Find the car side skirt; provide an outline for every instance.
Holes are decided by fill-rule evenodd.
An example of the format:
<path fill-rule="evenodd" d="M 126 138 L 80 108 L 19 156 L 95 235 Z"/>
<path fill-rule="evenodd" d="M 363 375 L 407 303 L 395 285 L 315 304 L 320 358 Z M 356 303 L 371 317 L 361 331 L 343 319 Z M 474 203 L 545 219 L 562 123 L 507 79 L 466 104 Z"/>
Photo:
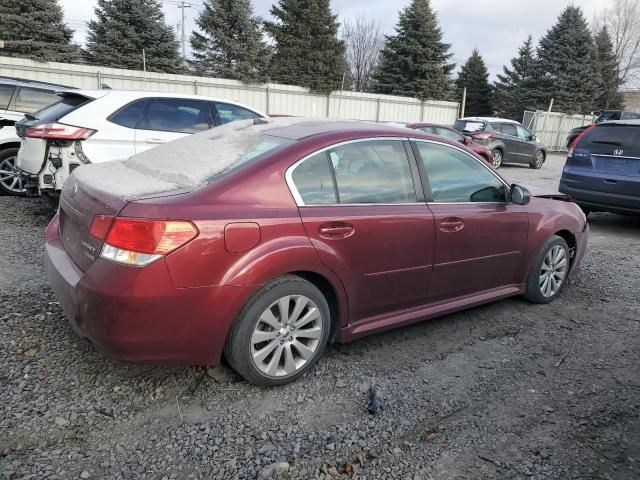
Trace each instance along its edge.
<path fill-rule="evenodd" d="M 368 319 L 342 328 L 336 337 L 339 342 L 348 342 L 369 335 L 385 331 L 463 310 L 472 307 L 509 297 L 523 294 L 525 290 L 525 284 L 513 284 L 497 288 L 442 301 L 389 314 Z"/>

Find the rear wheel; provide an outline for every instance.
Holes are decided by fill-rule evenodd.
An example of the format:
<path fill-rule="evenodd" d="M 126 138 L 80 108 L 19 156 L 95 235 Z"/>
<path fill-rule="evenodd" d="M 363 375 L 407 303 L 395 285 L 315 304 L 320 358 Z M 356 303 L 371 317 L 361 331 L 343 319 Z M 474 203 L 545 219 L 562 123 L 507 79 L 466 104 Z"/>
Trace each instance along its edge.
<path fill-rule="evenodd" d="M 543 166 L 545 159 L 545 155 L 543 151 L 538 151 L 536 154 L 532 163 L 530 163 L 530 168 L 535 169 L 539 169 Z"/>
<path fill-rule="evenodd" d="M 538 255 L 531 271 L 527 279 L 525 294 L 525 298 L 531 302 L 543 304 L 552 302 L 561 292 L 567 280 L 570 266 L 570 257 L 568 243 L 561 237 L 554 234 L 544 245 Z"/>
<path fill-rule="evenodd" d="M 493 150 L 492 153 L 493 158 L 491 163 L 493 167 L 497 169 L 498 168 L 502 165 L 503 159 L 503 154 L 501 150 Z"/>
<path fill-rule="evenodd" d="M 233 369 L 250 382 L 266 386 L 274 386 L 293 382 L 313 367 L 323 353 L 329 337 L 331 323 L 329 306 L 321 291 L 311 283 L 297 276 L 287 276 L 275 280 L 262 288 L 247 304 L 237 319 L 230 332 L 225 347 L 225 355 Z"/>
<path fill-rule="evenodd" d="M 0 151 L 0 192 L 6 195 L 20 196 L 25 195 L 26 191 L 24 187 L 22 178 L 16 169 L 15 166 L 17 155 L 19 149 L 15 147 Z"/>

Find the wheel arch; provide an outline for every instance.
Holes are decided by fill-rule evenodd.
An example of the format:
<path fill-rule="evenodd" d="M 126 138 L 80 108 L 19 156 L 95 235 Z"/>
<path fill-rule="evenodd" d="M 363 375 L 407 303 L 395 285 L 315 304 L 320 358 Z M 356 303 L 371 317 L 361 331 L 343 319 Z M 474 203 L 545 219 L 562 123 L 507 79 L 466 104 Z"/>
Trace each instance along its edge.
<path fill-rule="evenodd" d="M 1 153 L 5 150 L 12 148 L 20 148 L 21 144 L 21 142 L 10 141 L 10 142 L 0 144 L 0 153 Z"/>
<path fill-rule="evenodd" d="M 577 241 L 575 236 L 570 230 L 562 229 L 555 232 L 554 234 L 564 239 L 569 247 L 570 255 L 570 266 L 573 267 L 573 261 L 575 257 L 575 254 L 577 246 Z"/>

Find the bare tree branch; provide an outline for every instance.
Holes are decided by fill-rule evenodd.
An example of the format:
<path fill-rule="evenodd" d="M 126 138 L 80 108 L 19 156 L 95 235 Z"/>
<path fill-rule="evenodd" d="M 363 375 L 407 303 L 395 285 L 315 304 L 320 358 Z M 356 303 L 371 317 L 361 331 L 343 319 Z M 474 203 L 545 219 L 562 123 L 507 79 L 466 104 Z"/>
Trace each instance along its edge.
<path fill-rule="evenodd" d="M 368 19 L 363 17 L 359 17 L 354 20 L 348 20 L 343 22 L 342 33 L 343 38 L 346 44 L 346 58 L 351 79 L 353 90 L 361 92 L 368 91 L 371 85 L 371 78 L 377 66 L 380 52 L 384 45 L 385 40 L 379 23 L 372 19 Z"/>

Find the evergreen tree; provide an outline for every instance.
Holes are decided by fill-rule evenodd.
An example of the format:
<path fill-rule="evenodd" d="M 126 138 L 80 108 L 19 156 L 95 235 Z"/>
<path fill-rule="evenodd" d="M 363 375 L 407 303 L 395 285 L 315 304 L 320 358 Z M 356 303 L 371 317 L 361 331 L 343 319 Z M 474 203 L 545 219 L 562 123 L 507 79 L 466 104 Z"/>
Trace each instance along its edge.
<path fill-rule="evenodd" d="M 183 70 L 178 52 L 178 46 L 173 29 L 165 24 L 165 19 L 159 0 L 99 0 L 95 11 L 96 19 L 90 21 L 88 25 L 87 41 L 85 54 L 88 61 L 92 64 L 139 70 L 143 68 L 142 50 L 145 50 L 146 68 L 150 71 L 173 73 L 178 73 Z"/>
<path fill-rule="evenodd" d="M 462 97 L 464 88 L 467 88 L 465 115 L 470 116 L 489 116 L 493 115 L 492 100 L 492 90 L 488 80 L 489 74 L 485 63 L 478 50 L 475 48 L 466 63 L 462 66 L 455 83 L 458 98 Z"/>
<path fill-rule="evenodd" d="M 511 68 L 503 66 L 503 73 L 497 75 L 498 79 L 494 85 L 494 105 L 500 116 L 521 121 L 525 110 L 539 107 L 532 93 L 535 86 L 536 61 L 534 54 L 532 37 L 530 35 L 519 49 L 518 56 L 511 60 Z"/>
<path fill-rule="evenodd" d="M 269 51 L 262 38 L 261 26 L 261 20 L 253 15 L 253 8 L 250 0 L 206 0 L 202 12 L 196 22 L 202 33 L 192 32 L 190 40 L 193 58 L 189 63 L 198 73 L 219 77 L 240 80 L 248 83 L 263 81 L 266 75 L 266 69 L 269 56 Z"/>
<path fill-rule="evenodd" d="M 597 110 L 610 109 L 623 109 L 623 96 L 619 90 L 622 83 L 619 75 L 620 69 L 615 54 L 612 40 L 605 25 L 601 30 L 595 35 L 595 42 L 597 53 L 597 57 L 602 84 L 601 85 L 600 95 L 597 97 L 595 106 Z"/>
<path fill-rule="evenodd" d="M 451 83 L 449 76 L 455 65 L 447 63 L 452 55 L 449 51 L 451 45 L 443 43 L 441 30 L 438 24 L 437 17 L 433 11 L 429 0 L 412 0 L 411 4 L 400 12 L 398 24 L 395 28 L 395 35 L 387 36 L 385 46 L 381 53 L 380 65 L 375 78 L 374 90 L 378 93 L 415 97 L 423 100 L 428 98 L 444 100 L 449 94 Z"/>
<path fill-rule="evenodd" d="M 77 46 L 72 44 L 73 31 L 63 23 L 63 12 L 57 0 L 0 0 L 0 40 L 4 40 L 5 48 L 0 50 L 0 54 L 5 56 L 29 58 L 40 61 L 74 62 L 78 60 L 80 52 Z"/>
<path fill-rule="evenodd" d="M 600 77 L 595 46 L 586 20 L 580 7 L 570 5 L 561 13 L 557 22 L 541 40 L 537 51 L 536 96 L 539 104 L 548 105 L 551 99 L 554 98 L 554 110 L 567 113 L 587 113 L 594 109 L 600 83 Z"/>
<path fill-rule="evenodd" d="M 321 92 L 329 92 L 340 88 L 346 66 L 345 55 L 345 45 L 337 36 L 339 26 L 336 16 L 331 13 L 330 0 L 281 0 L 270 9 L 275 20 L 264 25 L 275 41 L 275 50 L 270 67 L 270 81 L 303 86 Z"/>

